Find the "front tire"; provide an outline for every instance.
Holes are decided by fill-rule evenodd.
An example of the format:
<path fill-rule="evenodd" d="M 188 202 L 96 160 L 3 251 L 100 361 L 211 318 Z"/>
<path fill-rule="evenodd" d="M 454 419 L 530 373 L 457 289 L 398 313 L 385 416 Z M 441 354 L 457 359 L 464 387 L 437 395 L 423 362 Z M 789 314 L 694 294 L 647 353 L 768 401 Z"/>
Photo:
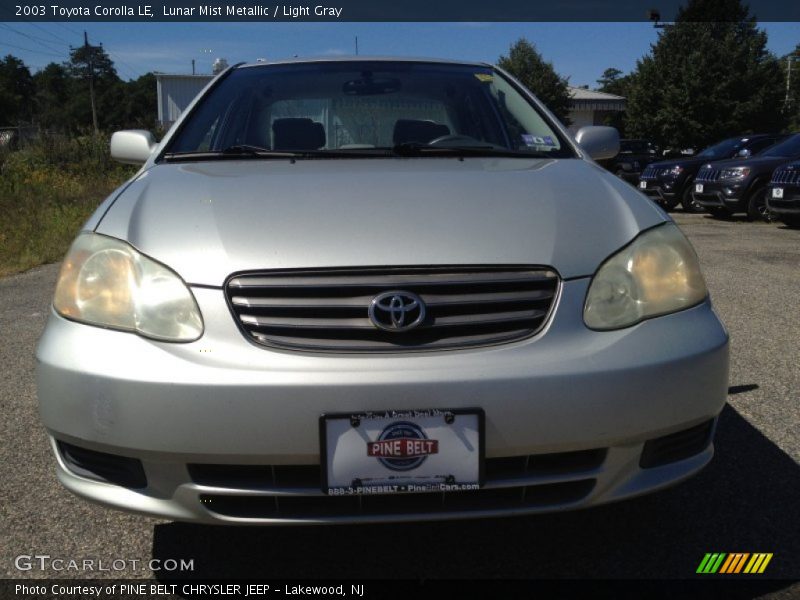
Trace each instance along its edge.
<path fill-rule="evenodd" d="M 693 180 L 688 180 L 685 184 L 681 199 L 682 206 L 685 212 L 694 214 L 706 212 L 705 208 L 694 200 L 692 194 Z"/>
<path fill-rule="evenodd" d="M 766 186 L 761 186 L 754 189 L 750 194 L 747 205 L 747 216 L 748 220 L 753 221 L 759 220 L 767 222 L 771 220 L 769 209 L 766 202 L 767 190 Z"/>

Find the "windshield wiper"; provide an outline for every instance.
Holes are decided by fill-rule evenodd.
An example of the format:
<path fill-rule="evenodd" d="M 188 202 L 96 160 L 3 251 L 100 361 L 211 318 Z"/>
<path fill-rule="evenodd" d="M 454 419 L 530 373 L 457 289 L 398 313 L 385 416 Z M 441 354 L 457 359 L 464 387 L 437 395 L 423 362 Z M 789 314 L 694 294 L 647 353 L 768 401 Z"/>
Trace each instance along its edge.
<path fill-rule="evenodd" d="M 319 158 L 352 158 L 373 157 L 377 155 L 375 149 L 302 150 L 293 151 L 287 150 L 274 150 L 258 146 L 245 144 L 236 144 L 220 150 L 180 152 L 174 153 L 166 153 L 163 157 L 165 161 L 171 162 L 203 160 L 260 159 L 279 159 L 283 158 L 294 159 Z M 386 151 L 380 151 L 382 155 Z"/>
<path fill-rule="evenodd" d="M 165 161 L 172 162 L 201 160 L 217 160 L 251 158 L 295 158 L 302 155 L 302 153 L 289 151 L 276 151 L 252 145 L 233 145 L 221 150 L 195 151 L 166 153 L 163 157 Z"/>
<path fill-rule="evenodd" d="M 519 151 L 492 144 L 446 145 L 431 145 L 414 142 L 403 142 L 392 147 L 392 153 L 401 156 L 442 155 L 469 156 L 497 157 L 532 158 L 548 158 L 549 154 L 538 151 Z"/>

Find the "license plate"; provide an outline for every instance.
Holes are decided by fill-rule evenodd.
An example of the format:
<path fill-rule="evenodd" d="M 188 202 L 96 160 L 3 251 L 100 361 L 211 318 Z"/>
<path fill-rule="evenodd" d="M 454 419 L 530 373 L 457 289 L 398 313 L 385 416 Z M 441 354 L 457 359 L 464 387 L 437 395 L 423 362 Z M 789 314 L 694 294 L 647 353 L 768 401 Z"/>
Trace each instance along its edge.
<path fill-rule="evenodd" d="M 394 494 L 439 491 L 458 491 L 478 489 L 483 482 L 484 428 L 484 412 L 479 409 L 428 409 L 404 411 L 379 411 L 349 414 L 321 415 L 320 430 L 322 462 L 322 492 L 332 495 Z"/>
<path fill-rule="evenodd" d="M 784 197 L 784 192 L 783 188 L 773 188 L 772 193 L 772 197 L 780 199 Z"/>
<path fill-rule="evenodd" d="M 695 187 L 695 192 L 698 193 L 703 193 L 704 185 L 702 184 L 696 184 Z"/>
<path fill-rule="evenodd" d="M 645 181 L 640 181 L 639 185 L 640 189 L 647 189 L 647 182 Z"/>

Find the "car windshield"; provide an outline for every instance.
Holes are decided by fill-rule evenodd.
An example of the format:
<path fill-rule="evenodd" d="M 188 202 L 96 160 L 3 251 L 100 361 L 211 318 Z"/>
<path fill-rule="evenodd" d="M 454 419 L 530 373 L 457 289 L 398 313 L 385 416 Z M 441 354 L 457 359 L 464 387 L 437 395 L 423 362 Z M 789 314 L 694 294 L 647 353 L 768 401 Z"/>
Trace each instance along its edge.
<path fill-rule="evenodd" d="M 700 158 L 705 158 L 718 159 L 730 157 L 740 150 L 749 140 L 749 138 L 731 138 L 720 142 L 701 151 L 697 156 Z"/>
<path fill-rule="evenodd" d="M 284 156 L 301 153 L 318 158 L 341 156 L 383 156 L 404 153 L 435 156 L 450 153 L 560 157 L 575 157 L 571 148 L 547 120 L 510 81 L 490 67 L 435 63 L 368 61 L 321 62 L 257 65 L 234 69 L 205 96 L 180 127 L 166 149 L 165 158 L 183 155 Z"/>
<path fill-rule="evenodd" d="M 792 136 L 785 140 L 771 147 L 760 154 L 760 156 L 767 157 L 800 157 L 800 134 Z"/>

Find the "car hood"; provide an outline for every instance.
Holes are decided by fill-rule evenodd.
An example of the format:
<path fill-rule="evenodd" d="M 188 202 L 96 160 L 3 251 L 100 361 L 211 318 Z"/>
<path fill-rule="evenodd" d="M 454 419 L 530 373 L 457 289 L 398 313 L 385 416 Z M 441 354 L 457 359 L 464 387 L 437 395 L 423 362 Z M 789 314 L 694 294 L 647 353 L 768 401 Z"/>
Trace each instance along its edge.
<path fill-rule="evenodd" d="M 233 272 L 267 269 L 405 265 L 527 264 L 552 266 L 565 278 L 591 275 L 608 256 L 634 238 L 641 230 L 669 219 L 665 214 L 628 185 L 589 162 L 578 159 L 411 158 L 405 159 L 270 160 L 161 163 L 140 174 L 114 201 L 95 231 L 122 239 L 178 272 L 188 283 L 218 286 Z"/>
<path fill-rule="evenodd" d="M 772 169 L 776 166 L 791 160 L 791 157 L 774 157 L 755 156 L 744 159 L 740 158 L 716 161 L 706 161 L 702 165 L 710 164 L 716 169 L 743 167 L 749 167 L 754 171 L 759 172 Z"/>
<path fill-rule="evenodd" d="M 695 157 L 693 158 L 680 158 L 664 160 L 651 163 L 650 166 L 656 168 L 662 169 L 667 168 L 672 168 L 678 166 L 684 168 L 688 168 L 696 166 L 701 166 L 709 162 L 709 158 L 699 158 Z"/>

